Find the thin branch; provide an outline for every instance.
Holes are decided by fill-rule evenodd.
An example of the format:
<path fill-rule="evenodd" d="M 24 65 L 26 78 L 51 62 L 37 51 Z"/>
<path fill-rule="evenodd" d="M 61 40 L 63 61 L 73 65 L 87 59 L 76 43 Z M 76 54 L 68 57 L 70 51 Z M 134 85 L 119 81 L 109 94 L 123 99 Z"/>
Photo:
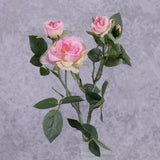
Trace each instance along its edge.
<path fill-rule="evenodd" d="M 92 81 L 93 79 L 93 88 L 92 90 L 93 92 L 96 86 L 97 81 L 98 82 L 102 75 L 104 64 L 107 58 L 105 55 L 106 50 L 107 46 L 108 45 L 103 44 L 102 50 L 103 54 L 102 59 L 101 59 L 99 67 L 95 78 L 94 77 L 94 73 L 95 67 L 93 63 Z M 94 106 L 90 105 L 89 108 L 87 119 L 87 123 L 89 124 L 90 123 L 93 110 L 99 107 L 101 104 L 100 105 L 96 105 Z"/>
<path fill-rule="evenodd" d="M 63 98 L 65 96 L 63 95 L 58 91 L 52 87 L 53 90 Z"/>
<path fill-rule="evenodd" d="M 57 73 L 50 69 L 45 65 L 44 65 L 47 70 L 51 72 L 57 77 L 58 77 L 58 74 Z"/>
<path fill-rule="evenodd" d="M 65 86 L 67 89 L 67 70 L 65 70 Z M 68 94 L 66 89 L 66 96 Z"/>
<path fill-rule="evenodd" d="M 85 92 L 85 90 L 83 88 L 82 82 L 80 77 L 78 73 L 76 76 L 77 83 L 80 89 L 84 94 Z"/>

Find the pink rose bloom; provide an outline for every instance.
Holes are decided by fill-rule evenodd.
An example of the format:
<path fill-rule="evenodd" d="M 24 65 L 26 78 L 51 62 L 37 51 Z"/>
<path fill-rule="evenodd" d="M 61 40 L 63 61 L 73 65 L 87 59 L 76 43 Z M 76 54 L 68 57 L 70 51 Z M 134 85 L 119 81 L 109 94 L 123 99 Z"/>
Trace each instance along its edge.
<path fill-rule="evenodd" d="M 44 27 L 46 34 L 50 37 L 55 39 L 59 36 L 62 35 L 63 31 L 64 23 L 62 21 L 52 22 L 54 21 L 49 21 L 44 23 Z"/>
<path fill-rule="evenodd" d="M 40 59 L 40 62 L 45 65 L 50 64 L 55 65 L 53 66 L 58 66 L 60 69 L 72 71 L 72 72 L 77 73 L 79 72 L 79 68 L 83 65 L 84 62 L 87 58 L 87 52 L 86 47 L 83 41 L 80 37 L 73 36 L 71 37 L 64 37 L 60 39 L 56 42 L 48 49 L 47 53 L 43 54 Z"/>
<path fill-rule="evenodd" d="M 106 17 L 105 16 L 101 16 L 97 15 L 95 20 L 94 21 L 91 25 L 91 29 L 95 34 L 100 36 L 101 37 L 102 37 L 108 33 L 108 32 L 111 28 L 111 24 L 112 20 L 110 20 Z"/>
<path fill-rule="evenodd" d="M 119 30 L 119 33 L 121 33 L 121 27 L 118 23 L 118 25 L 116 25 L 116 30 Z"/>

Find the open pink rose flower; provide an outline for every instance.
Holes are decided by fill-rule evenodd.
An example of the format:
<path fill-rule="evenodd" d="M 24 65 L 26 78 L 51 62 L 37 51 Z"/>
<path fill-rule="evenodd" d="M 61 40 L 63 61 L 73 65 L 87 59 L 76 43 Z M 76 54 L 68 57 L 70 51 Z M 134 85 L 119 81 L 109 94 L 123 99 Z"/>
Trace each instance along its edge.
<path fill-rule="evenodd" d="M 95 20 L 94 21 L 91 25 L 91 29 L 95 34 L 100 36 L 101 37 L 102 37 L 108 33 L 108 32 L 111 28 L 112 19 L 110 19 L 106 18 L 108 17 L 102 16 L 97 15 Z"/>
<path fill-rule="evenodd" d="M 73 36 L 71 37 L 64 37 L 60 39 L 56 42 L 48 49 L 47 53 L 43 54 L 40 59 L 40 62 L 45 65 L 50 64 L 55 65 L 53 66 L 58 66 L 60 69 L 72 71 L 72 72 L 77 73 L 79 72 L 79 68 L 84 64 L 84 62 L 87 58 L 87 52 L 86 47 L 83 41 L 80 37 Z"/>
<path fill-rule="evenodd" d="M 55 39 L 59 36 L 62 35 L 63 31 L 64 23 L 62 21 L 52 22 L 54 21 L 49 21 L 44 23 L 44 27 L 46 34 L 50 37 Z"/>

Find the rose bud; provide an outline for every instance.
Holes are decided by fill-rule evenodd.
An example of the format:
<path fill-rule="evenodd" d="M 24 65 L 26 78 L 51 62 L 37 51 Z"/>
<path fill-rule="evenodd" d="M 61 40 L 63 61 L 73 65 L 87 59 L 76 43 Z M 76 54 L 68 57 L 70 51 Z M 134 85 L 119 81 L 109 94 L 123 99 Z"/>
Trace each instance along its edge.
<path fill-rule="evenodd" d="M 115 37 L 119 37 L 121 33 L 122 29 L 121 31 L 121 26 L 119 24 L 115 26 L 112 32 L 113 36 Z"/>
<path fill-rule="evenodd" d="M 121 27 L 118 23 L 118 25 L 116 25 L 116 30 L 118 30 L 120 34 L 121 32 Z"/>
<path fill-rule="evenodd" d="M 86 47 L 83 41 L 80 37 L 73 36 L 71 37 L 64 37 L 55 42 L 48 50 L 47 53 L 43 54 L 40 59 L 40 62 L 43 64 L 48 65 L 46 64 L 51 64 L 55 66 L 58 66 L 60 69 L 67 70 L 71 71 L 77 74 L 79 72 L 79 68 L 84 64 L 84 62 L 87 58 L 87 52 Z"/>
<path fill-rule="evenodd" d="M 44 23 L 44 27 L 46 34 L 50 37 L 54 39 L 58 38 L 58 36 L 61 36 L 63 32 L 64 23 L 62 21 L 52 22 L 54 21 L 49 21 Z"/>
<path fill-rule="evenodd" d="M 91 30 L 97 35 L 101 37 L 102 37 L 108 33 L 111 28 L 112 18 L 111 20 L 104 16 L 99 16 L 97 15 L 95 20 L 94 21 L 91 25 Z"/>

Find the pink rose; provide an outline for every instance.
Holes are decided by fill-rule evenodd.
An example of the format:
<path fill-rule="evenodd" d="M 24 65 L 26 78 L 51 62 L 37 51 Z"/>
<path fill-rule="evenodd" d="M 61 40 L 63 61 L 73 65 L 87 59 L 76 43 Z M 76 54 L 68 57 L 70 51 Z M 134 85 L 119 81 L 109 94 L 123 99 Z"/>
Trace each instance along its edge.
<path fill-rule="evenodd" d="M 52 21 L 48 21 L 50 22 L 45 22 L 44 24 L 44 28 L 47 35 L 52 38 L 56 39 L 58 36 L 62 35 L 63 31 L 64 23 L 61 21 L 54 22 Z"/>
<path fill-rule="evenodd" d="M 91 29 L 95 34 L 101 36 L 99 37 L 103 37 L 105 34 L 109 33 L 108 32 L 111 28 L 111 24 L 112 20 L 110 20 L 106 17 L 105 16 L 101 16 L 97 15 L 95 20 L 94 21 L 91 25 Z"/>
<path fill-rule="evenodd" d="M 118 23 L 118 25 L 116 25 L 116 30 L 119 30 L 119 33 L 121 33 L 121 27 Z"/>
<path fill-rule="evenodd" d="M 78 68 L 80 68 L 83 64 L 84 62 L 87 58 L 87 52 L 86 47 L 83 41 L 80 37 L 73 36 L 71 37 L 64 37 L 60 39 L 51 46 L 46 53 L 41 56 L 40 61 L 41 63 L 46 65 L 48 64 L 57 65 L 60 69 L 69 70 L 75 73 L 77 73 L 79 72 Z"/>

